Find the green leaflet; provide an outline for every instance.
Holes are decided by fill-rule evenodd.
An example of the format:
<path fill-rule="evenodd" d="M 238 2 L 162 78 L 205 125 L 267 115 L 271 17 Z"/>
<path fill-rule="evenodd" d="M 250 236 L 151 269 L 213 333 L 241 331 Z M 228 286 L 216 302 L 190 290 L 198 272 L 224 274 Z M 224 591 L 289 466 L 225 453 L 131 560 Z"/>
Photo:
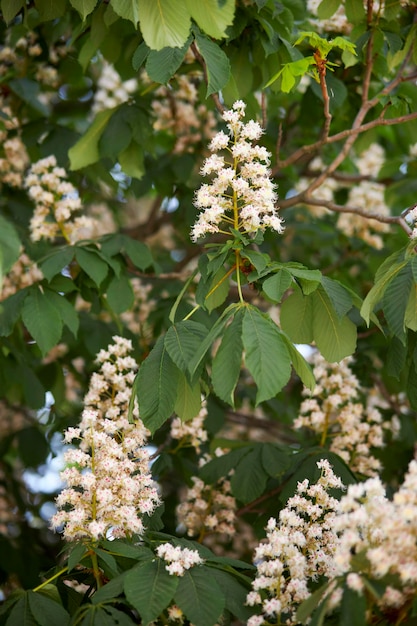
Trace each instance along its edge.
<path fill-rule="evenodd" d="M 178 369 L 170 357 L 164 344 L 164 338 L 162 335 L 158 340 L 148 356 L 144 361 L 140 367 L 137 379 L 137 394 L 139 407 L 141 418 L 146 426 L 153 433 L 170 417 L 174 409 L 177 393 L 179 377 L 179 373 Z"/>
<path fill-rule="evenodd" d="M 207 328 L 203 325 L 192 320 L 184 320 L 171 326 L 166 333 L 164 343 L 166 349 L 169 355 L 180 371 L 191 376 L 190 365 L 192 359 L 195 355 L 200 346 L 208 334 Z"/>
<path fill-rule="evenodd" d="M 174 601 L 182 610 L 190 622 L 197 626 L 212 626 L 216 623 L 224 608 L 225 604 L 225 597 L 215 578 L 211 573 L 208 568 L 200 566 L 195 566 L 184 573 L 182 577 L 176 578 L 179 582 L 174 597 Z"/>
<path fill-rule="evenodd" d="M 128 600 L 139 613 L 142 619 L 142 624 L 147 624 L 157 618 L 170 603 L 178 586 L 179 581 L 179 577 L 170 575 L 165 568 L 165 562 L 161 559 L 154 559 L 139 564 L 130 570 L 126 575 L 124 583 L 124 591 Z"/>
<path fill-rule="evenodd" d="M 273 397 L 279 392 L 288 381 L 291 373 L 290 359 L 287 347 L 278 328 L 269 318 L 265 317 L 254 307 L 248 305 L 244 312 L 242 331 L 242 337 L 245 354 L 245 362 L 258 388 L 256 399 L 257 404 Z"/>
<path fill-rule="evenodd" d="M 91 13 L 92 13 L 96 5 L 98 0 L 70 0 L 70 4 L 75 8 L 80 15 L 83 21 Z"/>
<path fill-rule="evenodd" d="M 22 309 L 22 320 L 44 356 L 52 348 L 57 344 L 62 335 L 63 322 L 61 315 L 56 306 L 45 293 L 44 293 L 37 287 L 33 287 L 25 298 Z"/>
<path fill-rule="evenodd" d="M 396 252 L 385 260 L 378 270 L 375 277 L 375 284 L 367 295 L 363 303 L 360 313 L 363 318 L 369 327 L 370 317 L 373 310 L 382 298 L 386 288 L 390 282 L 395 276 L 409 261 L 408 259 L 404 259 L 404 249 Z"/>
<path fill-rule="evenodd" d="M 185 375 L 181 372 L 179 372 L 179 378 L 177 392 L 177 396 L 174 407 L 175 413 L 184 421 L 190 420 L 197 416 L 201 408 L 201 391 L 199 382 L 195 383 L 192 387 L 189 383 Z"/>
<path fill-rule="evenodd" d="M 232 24 L 235 10 L 235 0 L 224 0 L 220 2 L 217 0 L 200 0 L 197 2 L 194 0 L 184 0 L 193 20 L 211 37 L 218 39 L 224 38 L 227 27 Z"/>
<path fill-rule="evenodd" d="M 197 44 L 206 64 L 207 76 L 208 82 L 207 87 L 206 98 L 212 94 L 221 90 L 228 82 L 230 75 L 230 63 L 228 58 L 221 48 L 215 43 L 200 32 L 198 28 L 194 26 L 193 30 Z"/>
<path fill-rule="evenodd" d="M 82 137 L 69 149 L 68 154 L 70 161 L 70 170 L 77 170 L 97 162 L 100 158 L 99 145 L 100 138 L 106 127 L 109 120 L 114 113 L 114 109 L 106 109 L 98 113 L 90 127 Z"/>
<path fill-rule="evenodd" d="M 242 341 L 242 330 L 243 310 L 238 310 L 231 323 L 225 330 L 221 344 L 213 360 L 212 369 L 212 381 L 214 390 L 218 397 L 228 404 L 234 407 L 234 399 L 233 395 L 238 381 L 241 369 L 243 344 Z"/>
<path fill-rule="evenodd" d="M 405 345 L 406 341 L 405 324 L 405 316 L 407 309 L 412 286 L 414 285 L 411 264 L 408 263 L 400 269 L 386 287 L 382 300 L 382 306 L 387 323 L 391 333 L 398 337 Z"/>
<path fill-rule="evenodd" d="M 142 34 L 146 43 L 151 49 L 160 50 L 167 47 L 174 48 L 182 48 L 188 38 L 190 27 L 190 15 L 185 3 L 174 0 L 158 0 L 158 2 L 139 2 L 139 0 L 131 0 L 131 4 L 140 5 L 138 15 Z"/>

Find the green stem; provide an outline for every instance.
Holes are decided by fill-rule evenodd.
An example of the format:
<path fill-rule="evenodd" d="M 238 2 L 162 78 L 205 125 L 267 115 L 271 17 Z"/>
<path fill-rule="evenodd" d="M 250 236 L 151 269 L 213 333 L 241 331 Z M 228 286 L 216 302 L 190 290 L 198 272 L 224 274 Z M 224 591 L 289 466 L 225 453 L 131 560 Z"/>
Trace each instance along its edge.
<path fill-rule="evenodd" d="M 183 321 L 185 321 L 189 319 L 200 307 L 200 306 L 198 303 L 183 319 Z"/>
<path fill-rule="evenodd" d="M 236 271 L 237 283 L 239 298 L 241 303 L 243 304 L 244 300 L 242 292 L 241 282 L 240 273 L 240 254 L 239 250 L 235 250 L 236 260 Z"/>
<path fill-rule="evenodd" d="M 101 588 L 101 575 L 100 570 L 98 564 L 97 554 L 93 551 L 91 551 L 91 555 L 90 553 L 92 564 L 94 577 L 96 581 L 97 585 L 97 589 Z"/>
<path fill-rule="evenodd" d="M 68 570 L 68 565 L 60 570 L 55 574 L 39 585 L 35 588 L 33 589 L 34 593 L 38 591 L 54 580 L 60 576 Z"/>

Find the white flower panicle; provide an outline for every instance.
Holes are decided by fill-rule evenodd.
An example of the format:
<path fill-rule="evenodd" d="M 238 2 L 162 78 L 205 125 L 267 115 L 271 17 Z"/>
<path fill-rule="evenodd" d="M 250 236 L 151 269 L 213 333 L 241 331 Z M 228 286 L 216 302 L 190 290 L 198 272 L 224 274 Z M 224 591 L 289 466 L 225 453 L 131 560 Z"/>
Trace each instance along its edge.
<path fill-rule="evenodd" d="M 0 301 L 4 300 L 19 291 L 43 279 L 43 274 L 34 261 L 32 261 L 26 253 L 22 252 L 5 277 L 0 291 Z"/>
<path fill-rule="evenodd" d="M 411 239 L 416 239 L 417 237 L 417 206 L 416 206 L 408 213 L 407 217 L 410 218 L 413 222 L 413 228 L 411 233 L 410 236 Z"/>
<path fill-rule="evenodd" d="M 333 530 L 334 519 L 339 502 L 328 494 L 329 489 L 343 489 L 342 482 L 334 473 L 329 463 L 325 458 L 317 463 L 322 475 L 316 484 L 310 484 L 307 479 L 298 484 L 297 493 L 289 499 L 285 508 L 281 510 L 278 521 L 272 517 L 269 521 L 266 530 L 266 541 L 256 548 L 254 560 L 258 571 L 252 584 L 253 590 L 247 595 L 247 605 L 261 607 L 262 615 L 255 616 L 248 621 L 249 626 L 270 622 L 292 624 L 298 623 L 295 614 L 298 605 L 310 595 L 308 583 L 322 574 L 330 578 L 334 575 L 334 556 L 336 548 L 336 536 Z M 280 621 L 283 616 L 287 621 Z"/>
<path fill-rule="evenodd" d="M 188 548 L 182 548 L 179 546 L 174 546 L 168 542 L 162 544 L 157 547 L 156 552 L 157 556 L 163 559 L 168 564 L 165 566 L 170 575 L 183 576 L 185 571 L 197 565 L 203 564 L 204 560 L 200 556 L 197 550 L 192 550 Z"/>
<path fill-rule="evenodd" d="M 277 200 L 274 183 L 270 180 L 270 153 L 263 147 L 253 143 L 261 138 L 263 131 L 259 123 L 251 120 L 244 125 L 243 120 L 246 104 L 237 100 L 231 110 L 222 113 L 230 134 L 221 131 L 215 135 L 209 145 L 212 155 L 206 159 L 201 170 L 203 176 L 213 175 L 212 182 L 203 184 L 197 192 L 194 203 L 201 212 L 192 229 L 191 237 L 194 242 L 209 233 L 218 233 L 229 234 L 228 227 L 245 233 L 254 233 L 269 227 L 279 233 L 283 233 L 283 223 L 277 212 L 275 205 Z M 219 154 L 226 151 L 226 156 Z"/>
<path fill-rule="evenodd" d="M 387 432 L 395 434 L 398 429 L 398 419 L 395 415 L 391 421 L 384 421 L 378 406 L 378 397 L 370 390 L 365 394 L 350 367 L 351 357 L 344 359 L 339 363 L 329 363 L 317 352 L 312 356 L 313 370 L 316 381 L 316 386 L 312 394 L 307 390 L 303 391 L 306 398 L 300 406 L 300 413 L 294 424 L 295 429 L 306 428 L 320 435 L 322 446 L 330 439 L 330 450 L 340 456 L 353 471 L 364 476 L 374 476 L 381 468 L 381 463 L 372 453 L 372 449 L 385 447 L 384 439 Z M 383 402 L 380 398 L 380 408 Z"/>
<path fill-rule="evenodd" d="M 58 167 L 55 156 L 51 155 L 34 163 L 24 181 L 24 185 L 28 191 L 28 195 L 35 202 L 35 210 L 30 222 L 31 239 L 36 242 L 42 239 L 53 240 L 57 237 L 64 237 L 67 242 L 73 243 L 87 237 L 90 229 L 93 224 L 93 220 L 85 216 L 73 216 L 81 210 L 81 200 L 77 191 L 73 185 L 67 181 L 67 174 L 64 168 Z"/>
<path fill-rule="evenodd" d="M 132 349 L 131 341 L 115 335 L 114 342 L 107 349 L 99 352 L 97 360 L 101 367 L 99 372 L 93 374 L 85 401 L 85 407 L 79 427 L 67 429 L 64 440 L 68 443 L 79 439 L 79 447 L 66 451 L 65 456 L 67 466 L 61 475 L 68 485 L 57 497 L 58 512 L 51 519 L 51 527 L 57 529 L 63 525 L 63 536 L 68 540 L 95 541 L 110 534 L 114 537 L 123 537 L 142 533 L 144 529 L 142 519 L 145 514 L 151 515 L 160 502 L 158 493 L 148 468 L 148 453 L 144 446 L 146 442 L 147 430 L 139 419 L 133 424 L 128 421 L 128 408 L 137 364 L 129 354 Z M 134 409 L 134 416 L 138 418 L 137 403 Z"/>
<path fill-rule="evenodd" d="M 97 82 L 97 90 L 94 97 L 94 102 L 92 110 L 96 114 L 101 111 L 113 108 L 129 100 L 134 92 L 138 89 L 138 81 L 134 78 L 130 79 L 126 81 L 122 81 L 121 77 L 112 65 L 104 61 L 100 76 Z"/>

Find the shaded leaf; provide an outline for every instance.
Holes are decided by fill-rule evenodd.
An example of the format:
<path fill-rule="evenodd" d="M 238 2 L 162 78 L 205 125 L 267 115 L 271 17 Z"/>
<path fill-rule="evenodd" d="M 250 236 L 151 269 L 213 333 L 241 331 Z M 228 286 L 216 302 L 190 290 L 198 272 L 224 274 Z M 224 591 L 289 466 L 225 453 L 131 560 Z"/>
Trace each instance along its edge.
<path fill-rule="evenodd" d="M 267 297 L 273 301 L 279 303 L 281 300 L 283 295 L 291 285 L 293 281 L 292 276 L 290 272 L 284 268 L 283 268 L 265 280 L 262 285 L 262 288 Z"/>
<path fill-rule="evenodd" d="M 53 347 L 56 345 L 61 337 L 63 323 L 60 315 L 55 305 L 43 294 L 39 288 L 33 288 L 25 298 L 22 309 L 22 320 L 35 341 L 44 355 Z"/>
<path fill-rule="evenodd" d="M 108 286 L 106 292 L 107 300 L 112 310 L 117 314 L 119 314 L 131 308 L 134 302 L 134 292 L 130 281 L 126 275 L 122 275 L 119 277 L 113 277 Z"/>
<path fill-rule="evenodd" d="M 166 84 L 175 73 L 183 61 L 185 55 L 191 43 L 191 37 L 189 37 L 182 48 L 163 48 L 160 50 L 151 50 L 147 57 L 146 66 L 146 70 L 151 80 L 159 83 Z"/>
<path fill-rule="evenodd" d="M 212 94 L 221 91 L 229 80 L 230 74 L 230 63 L 227 56 L 219 46 L 201 33 L 195 26 L 193 30 L 198 47 L 201 54 L 205 61 L 207 74 L 207 87 L 206 98 Z"/>
<path fill-rule="evenodd" d="M 0 215 L 0 292 L 1 290 L 1 280 L 2 276 L 8 273 L 12 266 L 18 259 L 20 255 L 21 242 L 13 224 Z"/>
<path fill-rule="evenodd" d="M 235 471 L 231 477 L 231 486 L 233 495 L 239 500 L 245 504 L 254 500 L 260 496 L 264 492 L 268 478 L 268 476 L 262 464 L 262 446 L 257 445 L 251 448 L 245 456 L 236 467 Z"/>
<path fill-rule="evenodd" d="M 185 320 L 171 326 L 168 330 L 165 336 L 165 340 L 164 344 L 169 355 L 180 370 L 184 373 L 189 372 L 190 363 L 196 352 L 207 335 L 207 328 L 203 325 L 192 320 Z"/>
<path fill-rule="evenodd" d="M 28 591 L 28 596 L 30 608 L 39 625 L 42 626 L 51 626 L 51 624 L 58 624 L 61 626 L 68 624 L 70 617 L 67 611 L 63 607 L 62 605 L 41 594 L 38 594 L 32 591 Z"/>
<path fill-rule="evenodd" d="M 183 576 L 179 578 L 178 587 L 174 596 L 175 603 L 181 608 L 188 620 L 196 626 L 214 626 L 223 611 L 225 604 L 225 597 L 215 578 L 208 569 L 200 566 L 196 566 L 185 572 Z"/>
<path fill-rule="evenodd" d="M 124 589 L 126 597 L 131 604 L 139 613 L 142 619 L 143 624 L 147 624 L 158 617 L 170 603 L 178 586 L 179 580 L 178 576 L 172 576 L 167 572 L 164 561 L 160 559 L 152 559 L 132 568 L 126 575 L 124 583 Z"/>
<path fill-rule="evenodd" d="M 339 319 L 323 287 L 320 287 L 310 296 L 313 300 L 313 323 L 314 339 L 320 351 L 326 360 L 330 362 L 339 361 L 354 352 L 356 347 L 357 330 L 355 324 L 346 317 Z"/>
<path fill-rule="evenodd" d="M 92 124 L 79 140 L 69 149 L 68 154 L 70 162 L 70 170 L 77 170 L 92 164 L 100 160 L 99 143 L 100 138 L 106 127 L 109 120 L 114 113 L 114 109 L 105 109 L 97 114 Z"/>
<path fill-rule="evenodd" d="M 288 381 L 291 373 L 290 359 L 286 344 L 275 324 L 268 318 L 263 316 L 255 307 L 247 306 L 243 318 L 242 336 L 245 353 L 245 362 L 258 388 L 256 399 L 257 404 L 273 397 L 279 392 Z"/>
<path fill-rule="evenodd" d="M 179 380 L 177 390 L 177 396 L 174 407 L 175 413 L 184 421 L 190 420 L 197 416 L 201 408 L 201 391 L 199 382 L 191 386 L 184 374 L 180 371 L 179 376 Z"/>
<path fill-rule="evenodd" d="M 242 328 L 243 314 L 242 310 L 238 310 L 232 321 L 225 331 L 220 345 L 213 360 L 212 369 L 212 381 L 214 390 L 217 396 L 229 405 L 234 406 L 234 392 L 241 372 L 243 346 L 242 339 Z"/>
<path fill-rule="evenodd" d="M 94 282 L 99 287 L 108 274 L 108 266 L 100 257 L 97 253 L 80 247 L 76 247 L 75 252 L 75 257 L 77 262 L 81 268 Z"/>
<path fill-rule="evenodd" d="M 177 395 L 177 391 L 179 379 L 179 373 L 178 369 L 170 357 L 164 344 L 164 336 L 160 337 L 148 356 L 140 366 L 137 381 L 137 394 L 139 407 L 141 418 L 148 429 L 153 433 L 170 417 L 173 412 Z"/>

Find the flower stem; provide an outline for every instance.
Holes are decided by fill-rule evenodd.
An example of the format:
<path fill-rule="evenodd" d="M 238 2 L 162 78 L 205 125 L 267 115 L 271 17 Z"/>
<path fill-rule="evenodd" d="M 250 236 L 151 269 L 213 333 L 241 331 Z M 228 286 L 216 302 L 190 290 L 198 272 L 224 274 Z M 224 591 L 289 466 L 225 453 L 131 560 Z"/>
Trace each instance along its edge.
<path fill-rule="evenodd" d="M 101 573 L 98 564 L 97 553 L 92 550 L 90 553 L 92 564 L 94 577 L 96 581 L 97 585 L 97 589 L 101 588 Z"/>
<path fill-rule="evenodd" d="M 34 593 L 40 590 L 57 578 L 67 571 L 68 569 L 68 565 L 60 570 L 51 577 L 46 580 L 42 583 L 33 589 Z"/>

